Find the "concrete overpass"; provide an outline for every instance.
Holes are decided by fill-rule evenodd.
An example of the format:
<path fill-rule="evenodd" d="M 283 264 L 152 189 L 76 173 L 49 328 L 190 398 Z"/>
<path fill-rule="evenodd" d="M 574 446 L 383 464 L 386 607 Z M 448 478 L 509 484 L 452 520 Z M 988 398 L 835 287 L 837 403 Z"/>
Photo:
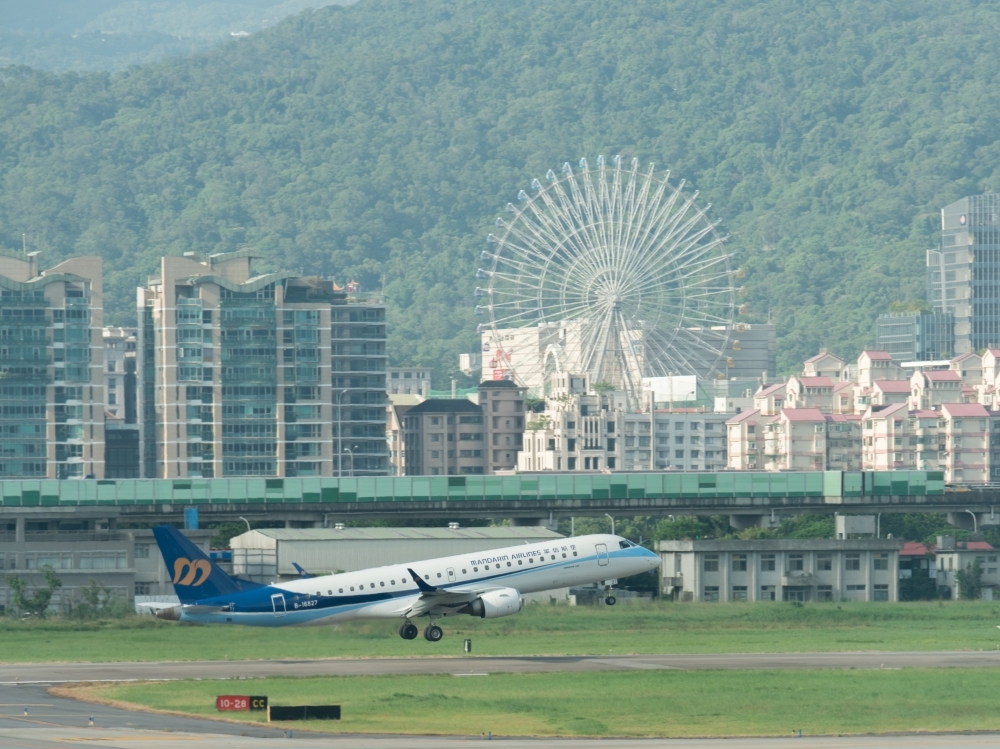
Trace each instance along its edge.
<path fill-rule="evenodd" d="M 733 527 L 773 526 L 784 516 L 806 513 L 947 512 L 952 523 L 964 527 L 1000 524 L 1000 489 L 945 489 L 942 472 L 928 471 L 770 473 L 766 472 L 583 474 L 520 474 L 508 476 L 467 476 L 356 478 L 254 478 L 78 481 L 0 481 L 0 538 L 24 537 L 25 532 L 113 528 L 120 523 L 179 522 L 186 508 L 198 507 L 201 524 L 236 519 L 283 521 L 290 527 L 313 527 L 359 519 L 437 519 L 507 518 L 517 524 L 550 524 L 569 516 L 704 515 L 729 514 Z"/>

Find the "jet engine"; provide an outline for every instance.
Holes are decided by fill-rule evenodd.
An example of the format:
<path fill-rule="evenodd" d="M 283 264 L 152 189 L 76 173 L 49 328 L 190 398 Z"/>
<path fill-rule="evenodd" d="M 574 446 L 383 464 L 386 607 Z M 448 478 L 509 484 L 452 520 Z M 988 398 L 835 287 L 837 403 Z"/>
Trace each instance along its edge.
<path fill-rule="evenodd" d="M 498 618 L 518 613 L 523 608 L 523 600 L 517 590 L 512 588 L 505 588 L 487 593 L 465 605 L 459 612 L 486 619 Z"/>

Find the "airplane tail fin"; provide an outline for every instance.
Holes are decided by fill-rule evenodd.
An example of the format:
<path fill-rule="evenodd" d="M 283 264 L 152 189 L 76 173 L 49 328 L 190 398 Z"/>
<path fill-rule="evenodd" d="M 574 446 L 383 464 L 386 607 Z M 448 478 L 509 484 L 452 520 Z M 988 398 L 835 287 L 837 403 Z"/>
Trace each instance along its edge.
<path fill-rule="evenodd" d="M 191 604 L 214 597 L 237 593 L 248 588 L 245 581 L 239 581 L 229 576 L 173 526 L 161 525 L 152 529 L 165 563 L 168 573 L 172 578 L 173 587 L 182 604 Z"/>

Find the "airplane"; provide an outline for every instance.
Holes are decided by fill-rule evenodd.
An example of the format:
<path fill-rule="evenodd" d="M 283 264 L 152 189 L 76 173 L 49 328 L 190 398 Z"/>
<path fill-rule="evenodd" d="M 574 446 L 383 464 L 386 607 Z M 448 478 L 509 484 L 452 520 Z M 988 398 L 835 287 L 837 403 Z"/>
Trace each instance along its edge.
<path fill-rule="evenodd" d="M 618 579 L 658 568 L 660 556 L 617 535 L 603 534 L 581 536 L 337 574 L 307 577 L 264 585 L 229 576 L 173 526 L 161 525 L 152 529 L 181 604 L 158 609 L 154 615 L 162 619 L 205 624 L 238 624 L 268 627 L 323 624 L 362 619 L 400 619 L 399 636 L 412 641 L 419 633 L 412 619 L 429 617 L 423 638 L 434 643 L 444 638 L 438 619 L 460 614 L 489 619 L 517 614 L 523 607 L 523 594 L 592 583 L 604 583 L 608 591 L 606 604 L 615 605 L 609 587 Z"/>

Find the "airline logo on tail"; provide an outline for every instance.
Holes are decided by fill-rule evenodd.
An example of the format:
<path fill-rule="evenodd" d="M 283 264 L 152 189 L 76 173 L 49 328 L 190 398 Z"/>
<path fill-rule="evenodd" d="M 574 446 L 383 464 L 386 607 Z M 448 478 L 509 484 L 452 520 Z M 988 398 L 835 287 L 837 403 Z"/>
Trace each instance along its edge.
<path fill-rule="evenodd" d="M 209 561 L 205 559 L 197 560 L 193 562 L 186 558 L 180 557 L 175 560 L 174 565 L 174 575 L 172 581 L 174 585 L 196 587 L 205 583 L 211 574 L 211 565 Z"/>

